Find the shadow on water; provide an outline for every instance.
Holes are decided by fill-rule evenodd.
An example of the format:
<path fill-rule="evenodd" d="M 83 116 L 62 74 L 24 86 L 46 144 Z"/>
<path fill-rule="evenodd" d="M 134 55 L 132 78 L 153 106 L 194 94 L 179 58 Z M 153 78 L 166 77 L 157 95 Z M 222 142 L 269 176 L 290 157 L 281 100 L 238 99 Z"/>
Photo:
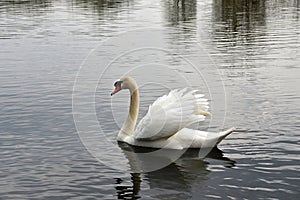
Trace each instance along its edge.
<path fill-rule="evenodd" d="M 192 188 L 191 186 L 193 182 L 199 182 L 207 180 L 211 171 L 208 168 L 211 160 L 222 163 L 220 164 L 227 168 L 235 167 L 235 161 L 232 160 L 224 156 L 222 151 L 216 147 L 212 149 L 208 149 L 211 151 L 203 158 L 199 158 L 199 153 L 200 149 L 190 149 L 184 152 L 181 157 L 174 162 L 170 162 L 170 164 L 158 170 L 140 173 L 131 173 L 131 179 L 132 185 L 124 184 L 122 179 L 116 177 L 116 187 L 118 199 L 135 199 L 140 198 L 139 193 L 141 187 L 142 179 L 147 182 L 151 190 L 176 190 L 173 197 L 182 198 L 190 197 Z M 173 154 L 177 154 L 179 150 L 166 150 L 168 153 L 147 157 L 150 162 L 145 162 L 142 157 L 136 154 L 154 152 L 156 149 L 131 146 L 125 143 L 119 142 L 119 146 L 127 158 L 132 171 L 135 171 L 134 167 L 137 163 L 142 164 L 154 164 L 163 160 L 172 160 Z M 167 196 L 172 198 L 172 193 Z M 133 152 L 136 156 L 132 156 Z"/>

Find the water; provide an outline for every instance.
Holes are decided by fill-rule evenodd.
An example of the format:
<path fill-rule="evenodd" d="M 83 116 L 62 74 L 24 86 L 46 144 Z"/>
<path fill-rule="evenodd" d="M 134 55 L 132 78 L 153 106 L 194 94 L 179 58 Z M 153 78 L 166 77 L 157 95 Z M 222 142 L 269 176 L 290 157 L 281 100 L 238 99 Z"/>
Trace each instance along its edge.
<path fill-rule="evenodd" d="M 115 199 L 119 198 L 168 199 L 299 199 L 299 122 L 300 92 L 299 88 L 300 42 L 299 1 L 207 1 L 95 1 L 91 0 L 55 1 L 49 0 L 21 1 L 0 1 L 0 64 L 0 149 L 0 199 Z M 140 149 L 134 149 L 124 144 L 116 144 L 115 137 L 127 113 L 128 92 L 120 93 L 111 100 L 110 93 L 114 81 L 125 73 L 135 76 L 141 87 L 141 105 L 140 118 L 146 111 L 150 103 L 170 89 L 188 85 L 202 90 L 211 101 L 212 120 L 201 124 L 201 128 L 214 131 L 234 125 L 238 129 L 203 159 L 199 159 L 197 151 L 188 151 L 180 159 L 157 171 L 137 173 L 132 168 L 134 161 L 125 152 L 137 152 L 129 155 L 139 155 Z M 103 160 L 99 161 L 87 151 L 88 147 L 80 138 L 80 131 L 107 138 L 103 141 L 93 140 L 95 148 Z M 99 124 L 88 121 L 91 107 Z M 170 154 L 158 158 L 153 156 L 153 161 L 170 159 Z"/>

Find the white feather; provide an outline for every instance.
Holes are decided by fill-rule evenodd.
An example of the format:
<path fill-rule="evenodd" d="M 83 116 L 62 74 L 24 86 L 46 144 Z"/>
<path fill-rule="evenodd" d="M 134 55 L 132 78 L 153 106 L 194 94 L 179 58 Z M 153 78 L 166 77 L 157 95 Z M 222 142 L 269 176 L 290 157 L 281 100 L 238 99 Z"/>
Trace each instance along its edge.
<path fill-rule="evenodd" d="M 192 124 L 193 123 L 205 120 L 204 113 L 208 113 L 208 100 L 204 98 L 203 99 L 204 95 L 199 93 L 199 91 L 186 88 L 181 90 L 173 90 L 167 95 L 160 97 L 151 105 L 150 105 L 147 113 L 145 116 L 139 123 L 134 134 L 134 138 L 137 140 L 155 140 L 169 137 L 175 134 L 182 129 Z"/>

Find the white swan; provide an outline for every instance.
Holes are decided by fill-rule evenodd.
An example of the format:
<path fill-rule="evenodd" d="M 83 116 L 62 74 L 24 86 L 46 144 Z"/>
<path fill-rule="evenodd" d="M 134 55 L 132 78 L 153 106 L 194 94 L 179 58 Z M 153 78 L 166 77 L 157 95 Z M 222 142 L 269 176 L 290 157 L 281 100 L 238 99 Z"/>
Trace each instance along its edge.
<path fill-rule="evenodd" d="M 205 116 L 210 114 L 208 111 L 208 101 L 196 90 L 190 90 L 186 88 L 181 90 L 172 90 L 170 93 L 159 98 L 150 106 L 146 115 L 139 123 L 136 128 L 139 109 L 139 92 L 138 87 L 134 79 L 130 77 L 122 77 L 114 83 L 115 89 L 112 91 L 111 96 L 123 89 L 129 89 L 130 93 L 130 106 L 128 115 L 118 135 L 117 140 L 131 145 L 155 148 L 184 149 L 189 148 L 201 148 L 214 147 L 228 135 L 234 131 L 234 127 L 218 133 L 208 132 L 184 128 L 193 123 L 205 120 Z"/>

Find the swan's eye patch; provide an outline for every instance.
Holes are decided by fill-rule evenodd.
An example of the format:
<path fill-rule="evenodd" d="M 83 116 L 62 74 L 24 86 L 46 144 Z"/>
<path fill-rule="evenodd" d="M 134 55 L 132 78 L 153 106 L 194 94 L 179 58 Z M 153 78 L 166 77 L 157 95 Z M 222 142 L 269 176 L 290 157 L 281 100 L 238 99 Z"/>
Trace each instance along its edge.
<path fill-rule="evenodd" d="M 120 86 L 118 87 L 120 87 L 123 82 L 124 81 L 117 81 L 114 83 L 114 87 Z"/>

